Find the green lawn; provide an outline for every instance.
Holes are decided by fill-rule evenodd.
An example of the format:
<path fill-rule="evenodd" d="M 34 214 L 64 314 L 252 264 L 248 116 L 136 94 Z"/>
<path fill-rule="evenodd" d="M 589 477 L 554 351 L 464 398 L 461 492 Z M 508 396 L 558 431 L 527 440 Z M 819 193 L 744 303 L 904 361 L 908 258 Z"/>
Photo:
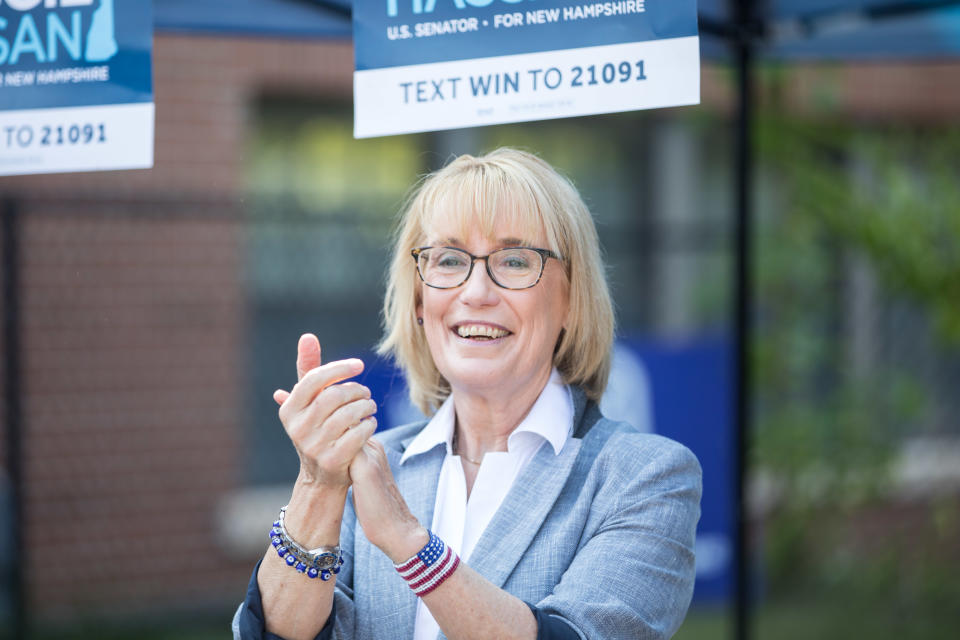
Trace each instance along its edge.
<path fill-rule="evenodd" d="M 952 640 L 957 638 L 957 630 L 960 626 L 960 606 L 947 610 L 929 610 L 923 613 L 905 611 L 886 605 L 870 607 L 841 601 L 826 602 L 818 601 L 765 602 L 754 610 L 752 636 L 756 640 L 849 640 L 853 638 L 869 638 L 873 640 L 901 640 L 906 637 L 915 640 Z M 719 640 L 732 637 L 732 614 L 725 609 L 694 608 L 690 612 L 684 624 L 675 636 L 675 640 Z"/>

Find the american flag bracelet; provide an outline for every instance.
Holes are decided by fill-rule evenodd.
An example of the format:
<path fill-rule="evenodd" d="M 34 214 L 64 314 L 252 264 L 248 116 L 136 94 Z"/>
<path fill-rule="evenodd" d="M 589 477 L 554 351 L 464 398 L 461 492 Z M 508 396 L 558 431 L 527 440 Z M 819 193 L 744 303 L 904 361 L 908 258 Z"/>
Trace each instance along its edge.
<path fill-rule="evenodd" d="M 436 589 L 444 581 L 453 574 L 459 564 L 459 557 L 453 550 L 446 546 L 441 539 L 428 529 L 430 540 L 418 553 L 402 563 L 393 565 L 399 574 L 407 583 L 419 598 Z"/>

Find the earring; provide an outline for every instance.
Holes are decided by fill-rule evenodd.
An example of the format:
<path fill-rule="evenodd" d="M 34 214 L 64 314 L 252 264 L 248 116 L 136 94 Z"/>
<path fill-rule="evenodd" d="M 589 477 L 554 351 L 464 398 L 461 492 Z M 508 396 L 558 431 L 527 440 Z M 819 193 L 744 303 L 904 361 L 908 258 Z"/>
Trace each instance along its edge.
<path fill-rule="evenodd" d="M 421 326 L 423 325 L 423 319 L 422 317 L 418 317 L 417 320 L 417 324 Z"/>

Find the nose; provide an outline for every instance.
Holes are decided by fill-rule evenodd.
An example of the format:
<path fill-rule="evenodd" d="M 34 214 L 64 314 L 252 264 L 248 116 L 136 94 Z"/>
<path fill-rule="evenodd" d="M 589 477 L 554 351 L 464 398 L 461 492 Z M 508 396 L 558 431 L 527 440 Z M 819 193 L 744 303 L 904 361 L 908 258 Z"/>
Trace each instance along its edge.
<path fill-rule="evenodd" d="M 489 306 L 499 301 L 498 287 L 491 279 L 486 268 L 486 259 L 475 261 L 471 274 L 461 287 L 460 298 L 466 304 L 476 306 Z"/>

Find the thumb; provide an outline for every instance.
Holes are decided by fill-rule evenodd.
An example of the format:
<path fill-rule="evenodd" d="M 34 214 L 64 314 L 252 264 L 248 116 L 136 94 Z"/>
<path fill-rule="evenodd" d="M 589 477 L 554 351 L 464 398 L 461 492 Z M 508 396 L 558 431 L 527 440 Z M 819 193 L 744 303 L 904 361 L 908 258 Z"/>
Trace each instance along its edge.
<path fill-rule="evenodd" d="M 286 391 L 281 389 L 276 389 L 273 394 L 273 398 L 278 405 L 282 405 L 290 395 L 290 393 Z"/>
<path fill-rule="evenodd" d="M 309 371 L 321 365 L 321 351 L 318 338 L 313 333 L 306 333 L 301 336 L 298 342 L 297 353 L 297 370 L 298 382 Z"/>

